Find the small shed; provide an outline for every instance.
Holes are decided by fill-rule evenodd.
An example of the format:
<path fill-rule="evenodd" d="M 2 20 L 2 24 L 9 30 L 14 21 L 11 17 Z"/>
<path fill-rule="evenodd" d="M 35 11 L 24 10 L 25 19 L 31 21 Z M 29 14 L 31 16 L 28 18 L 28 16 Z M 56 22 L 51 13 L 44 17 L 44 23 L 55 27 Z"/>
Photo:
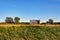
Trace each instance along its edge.
<path fill-rule="evenodd" d="M 40 24 L 40 20 L 30 20 L 30 24 Z"/>

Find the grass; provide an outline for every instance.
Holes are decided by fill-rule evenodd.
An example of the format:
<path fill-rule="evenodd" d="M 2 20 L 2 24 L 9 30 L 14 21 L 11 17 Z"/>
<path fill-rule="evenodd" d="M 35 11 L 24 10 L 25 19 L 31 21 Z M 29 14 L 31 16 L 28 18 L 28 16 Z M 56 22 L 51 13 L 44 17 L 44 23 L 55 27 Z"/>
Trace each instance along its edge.
<path fill-rule="evenodd" d="M 60 27 L 45 27 L 35 26 L 31 27 L 33 26 L 23 26 L 17 27 L 13 26 L 11 27 L 0 27 L 0 40 L 60 40 Z"/>

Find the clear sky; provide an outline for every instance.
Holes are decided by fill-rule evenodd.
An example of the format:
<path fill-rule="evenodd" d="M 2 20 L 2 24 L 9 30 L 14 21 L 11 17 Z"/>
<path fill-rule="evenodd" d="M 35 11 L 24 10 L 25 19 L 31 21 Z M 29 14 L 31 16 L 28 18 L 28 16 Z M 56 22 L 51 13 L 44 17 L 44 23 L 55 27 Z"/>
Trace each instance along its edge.
<path fill-rule="evenodd" d="M 40 19 L 38 20 L 46 21 L 51 18 L 52 19 L 54 19 L 56 21 L 60 21 L 60 0 L 0 0 L 0 21 L 4 21 L 6 17 L 13 17 L 14 18 L 16 16 L 21 18 L 21 21 L 29 21 L 31 19 Z"/>

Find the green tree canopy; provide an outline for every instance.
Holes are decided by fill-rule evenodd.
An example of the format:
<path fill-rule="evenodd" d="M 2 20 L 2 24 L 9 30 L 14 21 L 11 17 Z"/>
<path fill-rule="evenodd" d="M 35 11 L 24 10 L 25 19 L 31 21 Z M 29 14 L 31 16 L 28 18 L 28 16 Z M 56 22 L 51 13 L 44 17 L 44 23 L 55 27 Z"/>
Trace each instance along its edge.
<path fill-rule="evenodd" d="M 47 21 L 49 24 L 53 24 L 54 23 L 53 19 L 50 19 Z"/>
<path fill-rule="evenodd" d="M 13 18 L 11 17 L 6 17 L 5 22 L 8 23 L 13 23 Z"/>
<path fill-rule="evenodd" d="M 15 17 L 14 20 L 15 23 L 19 23 L 20 18 L 19 17 Z"/>

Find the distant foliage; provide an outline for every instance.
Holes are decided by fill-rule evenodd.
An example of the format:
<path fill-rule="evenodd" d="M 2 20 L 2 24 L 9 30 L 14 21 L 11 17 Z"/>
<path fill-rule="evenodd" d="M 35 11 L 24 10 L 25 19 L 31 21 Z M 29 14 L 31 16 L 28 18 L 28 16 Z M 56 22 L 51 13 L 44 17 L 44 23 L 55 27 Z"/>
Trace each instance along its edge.
<path fill-rule="evenodd" d="M 6 17 L 5 22 L 8 23 L 13 23 L 13 18 L 11 17 Z"/>
<path fill-rule="evenodd" d="M 19 17 L 15 17 L 14 19 L 15 23 L 19 23 L 20 18 Z"/>
<path fill-rule="evenodd" d="M 47 22 L 47 23 L 52 24 L 54 23 L 53 19 L 49 19 Z"/>

